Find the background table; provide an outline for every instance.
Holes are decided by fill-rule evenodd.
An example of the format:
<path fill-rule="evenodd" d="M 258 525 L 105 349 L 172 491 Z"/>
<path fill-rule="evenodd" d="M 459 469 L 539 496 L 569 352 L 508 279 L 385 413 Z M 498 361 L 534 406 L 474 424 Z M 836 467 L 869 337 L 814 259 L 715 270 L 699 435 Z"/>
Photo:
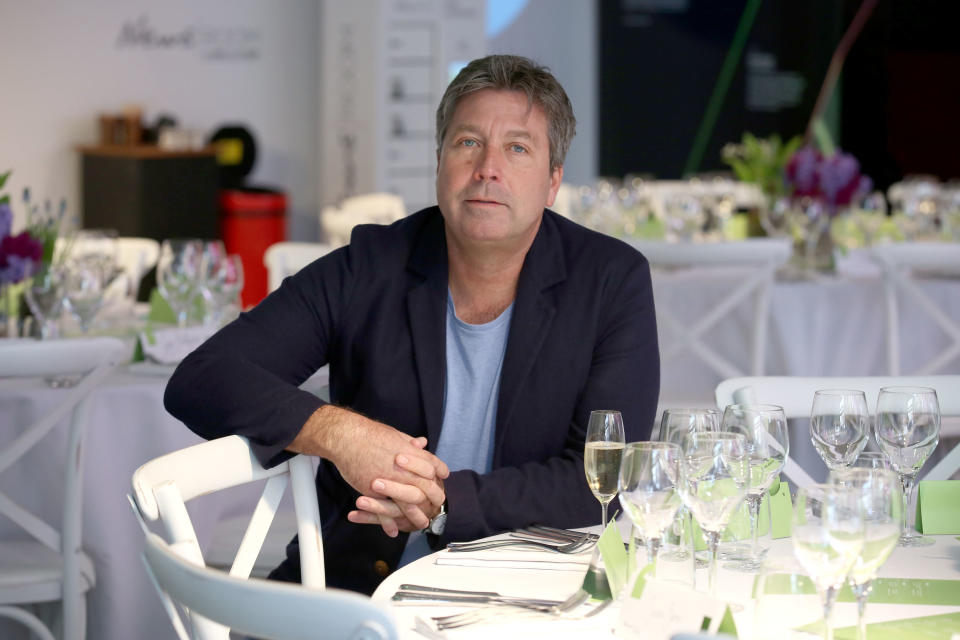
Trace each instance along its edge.
<path fill-rule="evenodd" d="M 400 639 L 423 640 L 423 636 L 413 631 L 415 617 L 437 616 L 464 610 L 460 607 L 403 603 L 395 604 L 390 599 L 401 583 L 407 583 L 468 590 L 495 591 L 505 595 L 563 600 L 580 586 L 584 572 L 534 569 L 500 569 L 435 565 L 436 553 L 412 563 L 389 576 L 372 596 L 392 609 L 396 617 Z M 525 640 L 542 637 L 576 640 L 615 637 L 612 632 L 619 619 L 619 605 L 613 604 L 593 619 L 569 621 L 542 617 L 512 618 L 446 631 L 449 640 L 494 638 Z M 960 579 L 960 542 L 953 536 L 936 536 L 935 546 L 923 548 L 897 548 L 880 572 L 881 577 L 896 578 Z M 754 574 L 738 573 L 721 569 L 719 573 L 718 593 L 728 600 L 746 606 L 736 617 L 738 630 L 745 633 L 752 622 L 753 612 L 750 606 Z M 872 603 L 867 607 L 867 622 L 874 622 L 955 612 L 960 611 L 960 606 L 908 605 L 888 605 Z M 834 623 L 837 628 L 856 624 L 856 609 L 854 603 L 841 603 L 835 606 Z M 808 616 L 817 616 L 816 606 L 813 611 L 784 611 L 785 628 L 815 621 Z M 789 556 L 792 552 L 790 539 L 775 540 L 770 553 L 777 556 Z M 706 568 L 697 571 L 698 587 L 706 588 Z"/>

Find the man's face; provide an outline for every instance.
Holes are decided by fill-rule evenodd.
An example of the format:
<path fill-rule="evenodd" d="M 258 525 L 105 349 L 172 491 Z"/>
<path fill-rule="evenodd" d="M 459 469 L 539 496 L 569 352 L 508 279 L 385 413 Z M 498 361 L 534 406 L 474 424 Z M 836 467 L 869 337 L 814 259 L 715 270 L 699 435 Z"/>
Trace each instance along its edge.
<path fill-rule="evenodd" d="M 523 92 L 486 89 L 464 96 L 457 105 L 438 155 L 437 196 L 450 240 L 465 247 L 527 248 L 537 232 L 544 208 L 552 205 L 562 179 L 562 167 L 550 171 L 550 153 L 546 118 L 540 106 L 529 104 Z"/>

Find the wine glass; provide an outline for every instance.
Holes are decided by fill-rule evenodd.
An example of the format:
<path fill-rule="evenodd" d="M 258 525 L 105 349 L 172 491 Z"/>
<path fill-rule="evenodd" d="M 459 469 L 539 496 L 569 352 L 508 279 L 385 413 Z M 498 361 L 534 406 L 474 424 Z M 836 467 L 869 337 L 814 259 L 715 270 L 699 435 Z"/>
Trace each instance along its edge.
<path fill-rule="evenodd" d="M 750 475 L 746 499 L 749 515 L 750 545 L 747 557 L 733 562 L 730 566 L 735 569 L 754 572 L 760 569 L 763 559 L 757 540 L 758 520 L 762 500 L 783 468 L 789 452 L 789 436 L 787 422 L 783 408 L 775 405 L 755 404 L 728 405 L 723 413 L 721 431 L 743 434 L 746 440 Z"/>
<path fill-rule="evenodd" d="M 240 256 L 226 253 L 222 241 L 206 242 L 200 268 L 199 291 L 205 303 L 204 323 L 216 326 L 219 325 L 229 306 L 235 303 L 243 286 L 243 268 Z"/>
<path fill-rule="evenodd" d="M 658 440 L 680 444 L 688 434 L 697 431 L 719 431 L 720 420 L 721 416 L 718 410 L 710 408 L 671 408 L 663 411 Z"/>
<path fill-rule="evenodd" d="M 622 417 L 620 411 L 604 410 L 596 410 L 591 412 L 585 441 L 584 466 L 587 483 L 595 497 L 600 501 L 602 508 L 602 527 L 606 529 L 607 519 L 607 507 L 617 493 L 620 466 L 625 444 L 625 438 Z"/>
<path fill-rule="evenodd" d="M 823 606 L 825 640 L 832 640 L 833 634 L 831 615 L 834 602 L 850 571 L 855 565 L 864 545 L 864 523 L 859 491 L 848 487 L 828 484 L 816 484 L 798 489 L 792 517 L 792 535 L 794 554 L 815 585 Z"/>
<path fill-rule="evenodd" d="M 186 326 L 188 313 L 196 295 L 204 246 L 202 241 L 193 239 L 163 240 L 157 266 L 157 280 L 158 290 L 176 315 L 178 327 L 182 328 Z"/>
<path fill-rule="evenodd" d="M 619 500 L 625 511 L 643 538 L 647 552 L 647 562 L 655 568 L 662 536 L 671 525 L 681 503 L 678 492 L 680 447 L 674 443 L 654 442 L 634 442 L 626 446 L 620 467 L 619 480 Z"/>
<path fill-rule="evenodd" d="M 82 333 L 87 334 L 94 319 L 103 305 L 108 274 L 104 272 L 101 264 L 89 259 L 75 259 L 70 262 L 66 269 L 65 290 L 65 305 L 67 309 L 77 319 Z"/>
<path fill-rule="evenodd" d="M 902 496 L 897 475 L 889 469 L 860 467 L 833 471 L 828 475 L 830 483 L 855 489 L 860 492 L 865 525 L 865 539 L 863 548 L 848 576 L 848 581 L 857 599 L 858 609 L 858 639 L 866 640 L 865 611 L 873 580 L 896 546 L 903 520 L 903 507 Z"/>
<path fill-rule="evenodd" d="M 862 391 L 838 389 L 829 389 L 815 391 L 811 414 L 810 432 L 812 444 L 830 470 L 848 466 L 854 462 L 867 444 L 870 420 L 865 396 Z"/>
<path fill-rule="evenodd" d="M 683 443 L 680 466 L 681 480 L 679 486 L 682 500 L 699 524 L 704 534 L 710 554 L 709 589 L 711 594 L 716 595 L 717 567 L 717 551 L 720 537 L 733 514 L 744 500 L 749 484 L 749 456 L 745 437 L 741 434 L 726 432 L 694 432 L 687 435 Z"/>
<path fill-rule="evenodd" d="M 881 389 L 878 396 L 876 430 L 875 435 L 877 443 L 890 462 L 891 468 L 899 475 L 903 491 L 905 518 L 899 542 L 899 546 L 922 546 L 933 544 L 933 540 L 918 534 L 915 530 L 915 509 L 909 508 L 914 502 L 917 475 L 928 457 L 938 444 L 940 431 L 940 411 L 936 392 L 933 388 L 917 387 L 886 387 Z"/>
<path fill-rule="evenodd" d="M 64 300 L 64 285 L 65 275 L 61 267 L 50 264 L 44 264 L 34 275 L 24 290 L 24 295 L 30 310 L 40 327 L 41 339 L 52 339 L 57 338 L 59 333 L 58 320 L 63 308 Z"/>

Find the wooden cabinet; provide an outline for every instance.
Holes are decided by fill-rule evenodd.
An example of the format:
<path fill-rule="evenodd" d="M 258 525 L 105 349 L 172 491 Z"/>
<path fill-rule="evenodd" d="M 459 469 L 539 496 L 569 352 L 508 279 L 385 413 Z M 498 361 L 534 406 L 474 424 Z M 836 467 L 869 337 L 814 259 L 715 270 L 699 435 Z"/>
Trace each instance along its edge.
<path fill-rule="evenodd" d="M 121 236 L 138 236 L 158 239 L 192 237 L 206 239 L 220 238 L 218 215 L 218 198 L 219 182 L 215 151 L 211 148 L 194 151 L 165 151 L 153 146 L 79 147 L 82 158 L 82 227 L 87 228 L 115 228 Z"/>

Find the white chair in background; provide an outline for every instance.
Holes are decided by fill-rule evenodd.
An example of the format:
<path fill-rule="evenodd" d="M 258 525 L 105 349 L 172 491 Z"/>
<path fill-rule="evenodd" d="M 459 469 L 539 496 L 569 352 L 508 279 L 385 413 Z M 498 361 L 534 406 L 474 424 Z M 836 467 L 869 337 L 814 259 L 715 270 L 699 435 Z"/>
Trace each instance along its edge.
<path fill-rule="evenodd" d="M 121 269 L 126 280 L 124 290 L 124 295 L 135 299 L 142 278 L 157 265 L 161 243 L 151 238 L 135 237 L 117 237 L 115 241 L 117 266 Z M 56 251 L 61 254 L 65 251 L 71 252 L 91 249 L 97 245 L 103 246 L 104 241 L 100 238 L 88 239 L 81 236 L 73 239 L 58 237 L 56 243 Z"/>
<path fill-rule="evenodd" d="M 307 638 L 390 640 L 397 638 L 396 628 L 388 612 L 368 598 L 355 593 L 339 590 L 319 591 L 292 584 L 256 579 L 240 579 L 186 560 L 181 547 L 176 544 L 168 545 L 160 536 L 147 532 L 144 556 L 145 563 L 165 601 L 168 610 L 172 611 L 176 604 L 244 635 L 272 640 L 300 640 Z M 181 640 L 190 640 L 182 626 L 177 629 Z"/>
<path fill-rule="evenodd" d="M 181 557 L 200 567 L 206 566 L 193 525 L 184 503 L 199 496 L 255 481 L 266 481 L 261 497 L 253 513 L 228 574 L 241 579 L 249 578 L 289 480 L 296 513 L 303 586 L 322 591 L 325 586 L 322 542 L 313 465 L 307 456 L 297 456 L 266 470 L 255 457 L 246 439 L 239 436 L 228 436 L 189 447 L 151 460 L 135 471 L 132 481 L 136 512 L 146 521 L 161 523 L 170 544 Z M 185 614 L 196 638 L 204 640 L 227 640 L 230 629 L 197 613 L 189 612 L 192 601 L 183 601 L 188 610 Z M 165 595 L 160 593 L 175 628 L 184 638 L 183 623 L 170 603 L 169 597 L 177 598 L 176 594 Z M 336 608 L 327 609 L 327 615 L 334 617 L 341 615 Z M 262 607 L 244 607 L 234 603 L 240 608 L 257 609 L 266 615 Z"/>
<path fill-rule="evenodd" d="M 629 243 L 643 253 L 651 264 L 661 355 L 661 367 L 665 372 L 677 358 L 686 352 L 692 354 L 711 371 L 716 374 L 716 380 L 750 374 L 759 375 L 765 371 L 770 290 L 777 269 L 787 262 L 792 251 L 789 239 L 753 239 L 746 241 L 710 243 L 673 243 L 660 241 L 631 239 Z M 667 295 L 667 290 L 683 287 L 673 279 L 682 269 L 729 269 L 732 278 L 717 283 L 717 287 L 725 287 L 727 291 L 720 302 L 704 313 L 698 313 L 694 320 L 688 320 L 668 303 L 669 298 L 678 299 L 677 295 Z M 747 363 L 735 363 L 708 341 L 707 333 L 752 299 L 752 315 L 749 328 L 749 351 Z M 663 398 L 661 404 L 672 405 L 671 398 Z M 708 392 L 703 401 L 709 404 L 711 400 Z"/>
<path fill-rule="evenodd" d="M 929 361 L 912 369 L 908 373 L 920 375 L 938 373 L 947 373 L 944 368 L 953 363 L 960 362 L 960 319 L 951 316 L 918 286 L 925 273 L 960 277 L 960 244 L 952 243 L 918 242 L 878 245 L 870 248 L 870 255 L 883 269 L 886 300 L 888 373 L 895 376 L 903 373 L 903 355 L 899 321 L 901 311 L 924 314 L 934 321 L 950 340 L 950 344 Z"/>
<path fill-rule="evenodd" d="M 325 255 L 337 247 L 328 244 L 301 242 L 285 242 L 276 243 L 267 248 L 263 258 L 268 274 L 268 293 L 276 290 L 285 278 L 294 274 L 315 260 Z"/>
<path fill-rule="evenodd" d="M 112 338 L 39 341 L 28 339 L 0 339 L 0 377 L 46 377 L 67 376 L 80 378 L 75 386 L 56 391 L 60 401 L 55 407 L 23 430 L 0 452 L 0 473 L 7 471 L 69 415 L 69 429 L 65 458 L 58 460 L 47 460 L 50 474 L 63 474 L 62 522 L 60 530 L 0 492 L 0 515 L 12 522 L 29 535 L 28 539 L 0 539 L 0 617 L 8 617 L 18 621 L 44 640 L 53 640 L 53 632 L 37 617 L 22 605 L 62 601 L 62 639 L 67 640 L 83 640 L 86 632 L 86 609 L 85 594 L 94 586 L 96 578 L 92 561 L 82 550 L 83 444 L 89 413 L 88 399 L 91 393 L 117 365 L 129 357 L 128 348 L 119 340 Z M 16 425 L 4 425 L 11 429 Z"/>
<path fill-rule="evenodd" d="M 344 246 L 349 243 L 351 231 L 355 225 L 368 223 L 381 224 L 389 224 L 406 216 L 407 212 L 402 197 L 390 193 L 378 192 L 349 197 L 343 200 L 339 206 L 328 206 L 323 208 L 320 215 L 320 225 L 326 242 L 334 247 Z"/>
<path fill-rule="evenodd" d="M 722 409 L 731 404 L 773 404 L 783 406 L 787 420 L 797 418 L 809 418 L 815 391 L 822 389 L 849 389 L 860 390 L 865 393 L 869 406 L 874 407 L 880 389 L 889 386 L 911 386 L 928 387 L 936 389 L 942 417 L 951 418 L 960 417 L 960 375 L 933 375 L 929 376 L 794 377 L 784 376 L 739 377 L 724 380 L 717 386 L 715 394 L 717 406 Z M 926 480 L 946 480 L 960 468 L 960 446 L 959 444 L 924 475 Z M 794 460 L 788 460 L 784 473 L 799 486 L 813 482 Z M 952 427 L 942 426 L 940 438 L 960 436 L 960 431 Z"/>

